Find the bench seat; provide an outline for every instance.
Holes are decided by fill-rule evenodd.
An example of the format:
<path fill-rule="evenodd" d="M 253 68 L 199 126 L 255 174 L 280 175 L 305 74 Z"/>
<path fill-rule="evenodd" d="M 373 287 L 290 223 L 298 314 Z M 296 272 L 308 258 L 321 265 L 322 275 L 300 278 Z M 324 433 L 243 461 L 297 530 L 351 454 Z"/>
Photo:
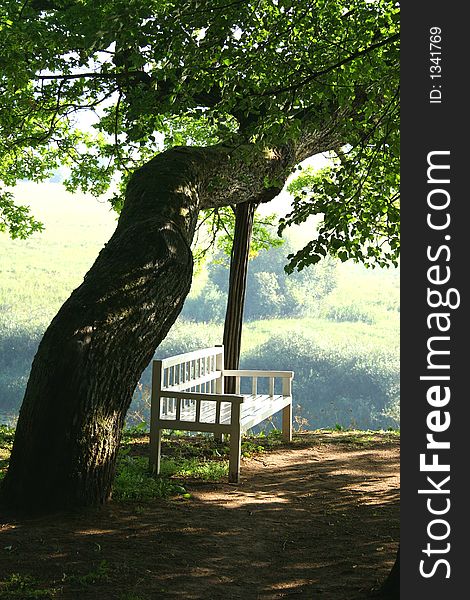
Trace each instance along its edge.
<path fill-rule="evenodd" d="M 281 395 L 270 396 L 266 394 L 244 396 L 240 411 L 240 419 L 241 431 L 243 433 L 279 411 L 289 404 L 289 398 Z M 214 402 L 202 400 L 199 419 L 196 423 L 196 403 L 188 401 L 181 409 L 178 424 L 184 423 L 191 424 L 197 423 L 204 424 L 216 424 L 216 407 Z M 220 411 L 219 424 L 224 425 L 231 425 L 231 402 L 222 402 Z M 171 421 L 176 421 L 176 402 L 172 407 L 167 409 L 164 414 L 164 418 L 167 422 L 168 428 L 172 429 Z"/>

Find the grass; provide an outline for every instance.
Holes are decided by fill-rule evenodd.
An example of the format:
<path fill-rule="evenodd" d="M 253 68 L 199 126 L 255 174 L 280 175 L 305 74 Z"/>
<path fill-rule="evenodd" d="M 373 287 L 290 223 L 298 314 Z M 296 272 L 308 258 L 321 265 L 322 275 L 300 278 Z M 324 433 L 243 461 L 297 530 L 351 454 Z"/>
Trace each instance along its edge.
<path fill-rule="evenodd" d="M 156 498 L 165 498 L 179 495 L 186 499 L 190 497 L 185 486 L 189 482 L 196 480 L 212 482 L 222 481 L 228 476 L 228 443 L 216 441 L 212 436 L 191 436 L 175 435 L 168 432 L 164 437 L 166 455 L 162 459 L 161 475 L 156 477 L 149 474 L 148 467 L 148 435 L 142 432 L 142 427 L 137 427 L 124 432 L 118 458 L 112 498 L 116 501 L 144 501 Z M 242 438 L 242 457 L 247 458 L 282 446 L 281 432 L 274 430 L 268 434 L 262 433 Z M 14 429 L 0 424 L 0 481 L 4 476 L 7 469 L 14 436 Z"/>
<path fill-rule="evenodd" d="M 5 425 L 0 425 L 0 482 L 4 476 L 6 472 L 10 455 L 13 442 L 14 434 L 14 429 Z"/>
<path fill-rule="evenodd" d="M 0 600 L 23 600 L 34 599 L 51 600 L 56 596 L 57 588 L 44 588 L 32 577 L 28 575 L 23 575 L 16 573 L 14 573 L 9 575 L 0 581 Z"/>
<path fill-rule="evenodd" d="M 124 435 L 118 458 L 117 471 L 114 483 L 113 498 L 117 501 L 145 501 L 154 498 L 164 498 L 172 496 L 180 496 L 185 499 L 189 499 L 190 495 L 187 490 L 187 485 L 195 480 L 210 482 L 224 481 L 228 475 L 228 461 L 229 447 L 227 443 L 217 441 L 211 436 L 195 436 L 175 435 L 169 432 L 164 437 L 164 453 L 162 457 L 161 474 L 155 477 L 148 473 L 148 436 L 138 431 L 127 430 Z M 268 434 L 262 433 L 242 438 L 242 457 L 249 458 L 259 454 L 282 446 L 281 432 L 274 430 Z"/>
<path fill-rule="evenodd" d="M 37 326 L 44 327 L 73 289 L 79 285 L 104 243 L 110 236 L 116 224 L 115 217 L 105 205 L 82 194 L 70 195 L 53 183 L 40 186 L 28 183 L 18 186 L 16 193 L 19 202 L 31 204 L 33 212 L 45 225 L 45 231 L 34 235 L 26 240 L 12 240 L 4 235 L 0 236 L 0 270 L 3 274 L 0 283 L 0 304 L 4 310 L 13 312 L 17 323 L 29 322 Z"/>
<path fill-rule="evenodd" d="M 242 351 L 247 351 L 269 340 L 273 333 L 295 335 L 308 333 L 309 337 L 318 345 L 325 348 L 333 346 L 340 348 L 348 346 L 358 346 L 369 349 L 378 349 L 394 347 L 398 348 L 399 340 L 397 336 L 398 316 L 385 318 L 373 324 L 368 324 L 356 322 L 336 322 L 322 318 L 306 317 L 302 318 L 262 320 L 245 324 L 245 334 L 243 340 Z"/>
<path fill-rule="evenodd" d="M 153 477 L 148 470 L 148 435 L 138 430 L 125 430 L 118 457 L 116 474 L 113 487 L 113 500 L 117 502 L 145 502 L 153 499 L 179 496 L 186 500 L 192 498 L 189 489 L 194 481 L 216 482 L 225 481 L 228 474 L 228 464 L 229 444 L 219 441 L 208 435 L 175 435 L 168 431 L 164 437 L 164 454 L 162 458 L 161 474 Z M 386 443 L 399 437 L 399 430 L 379 431 L 364 431 L 344 428 L 339 425 L 333 428 L 299 433 L 288 446 L 292 447 L 325 443 L 340 443 L 363 447 L 379 443 Z M 279 430 L 274 429 L 267 434 L 263 432 L 255 435 L 250 435 L 242 437 L 242 457 L 249 458 L 287 446 Z M 14 434 L 14 430 L 5 426 L 0 426 L 0 476 L 6 472 Z M 98 573 L 90 573 L 86 580 L 90 582 L 96 578 L 105 576 L 106 570 L 103 564 Z"/>
<path fill-rule="evenodd" d="M 383 444 L 400 439 L 400 430 L 391 428 L 387 430 L 366 430 L 348 429 L 338 425 L 333 428 L 328 428 L 316 431 L 317 435 L 326 434 L 335 434 L 331 437 L 328 437 L 328 441 L 334 443 L 348 444 L 357 447 L 369 447 L 376 446 L 378 443 Z"/>
<path fill-rule="evenodd" d="M 180 496 L 186 499 L 191 498 L 186 488 L 187 484 L 195 480 L 214 482 L 225 480 L 228 474 L 228 461 L 229 447 L 227 443 L 217 441 L 211 436 L 176 436 L 168 433 L 164 437 L 164 450 L 165 454 L 162 458 L 161 474 L 155 477 L 148 472 L 148 436 L 138 430 L 126 430 L 124 434 L 118 457 L 117 466 L 113 489 L 113 500 L 118 501 L 145 501 L 157 498 L 165 498 L 173 496 Z M 263 433 L 252 436 L 247 436 L 242 439 L 242 456 L 246 458 L 280 447 L 284 444 L 279 431 L 274 430 L 267 435 Z M 0 425 L 0 479 L 5 475 L 8 464 L 14 433 L 14 429 Z"/>
<path fill-rule="evenodd" d="M 109 570 L 109 566 L 106 560 L 102 560 L 96 567 L 87 573 L 83 575 L 70 575 L 65 578 L 70 583 L 85 587 L 108 581 L 110 576 Z"/>
<path fill-rule="evenodd" d="M 52 600 L 60 593 L 61 587 L 43 587 L 43 584 L 29 575 L 24 575 L 17 573 L 13 573 L 0 580 L 0 600 L 27 600 L 31 599 Z M 68 575 L 64 574 L 60 584 L 66 583 L 75 586 L 73 587 L 86 588 L 101 583 L 106 583 L 110 578 L 110 568 L 106 560 L 103 560 L 87 573 L 80 575 Z M 128 600 L 131 600 L 132 595 L 127 595 Z M 121 600 L 125 600 L 125 595 L 123 595 Z M 136 595 L 133 600 L 139 600 Z"/>
<path fill-rule="evenodd" d="M 148 435 L 138 430 L 125 430 L 119 453 L 113 491 L 113 500 L 119 502 L 144 502 L 152 499 L 179 496 L 185 499 L 190 499 L 189 488 L 194 481 L 216 482 L 225 481 L 228 474 L 229 443 L 217 441 L 210 435 L 175 435 L 168 431 L 164 437 L 164 454 L 162 458 L 161 474 L 155 477 L 148 473 Z M 361 431 L 337 426 L 333 428 L 301 433 L 295 436 L 289 447 L 323 442 L 327 436 L 328 442 L 349 444 L 366 447 L 378 442 L 386 442 L 399 436 L 399 430 L 379 431 Z M 286 446 L 280 431 L 274 429 L 267 434 L 263 432 L 242 437 L 242 457 L 251 458 Z M 14 433 L 12 428 L 0 426 L 0 438 L 1 474 L 6 471 Z"/>

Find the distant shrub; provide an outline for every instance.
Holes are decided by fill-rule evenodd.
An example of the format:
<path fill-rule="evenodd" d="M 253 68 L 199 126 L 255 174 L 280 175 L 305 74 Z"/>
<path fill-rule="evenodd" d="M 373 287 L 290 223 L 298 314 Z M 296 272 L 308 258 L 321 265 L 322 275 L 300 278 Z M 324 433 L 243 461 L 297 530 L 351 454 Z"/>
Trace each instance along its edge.
<path fill-rule="evenodd" d="M 227 300 L 226 295 L 216 286 L 209 281 L 204 287 L 201 293 L 195 297 L 189 296 L 186 300 L 181 315 L 184 320 L 184 318 L 198 322 L 220 322 L 224 320 Z"/>
<path fill-rule="evenodd" d="M 389 405 L 388 405 L 384 411 L 384 416 L 387 417 L 393 421 L 397 424 L 399 424 L 400 420 L 400 405 L 399 398 L 397 398 Z"/>
<path fill-rule="evenodd" d="M 368 312 L 360 308 L 357 304 L 352 303 L 350 304 L 332 304 L 327 307 L 324 312 L 324 315 L 326 319 L 338 322 L 362 322 L 368 324 L 374 324 L 374 317 Z"/>
<path fill-rule="evenodd" d="M 293 251 L 288 242 L 279 247 L 261 251 L 248 263 L 247 284 L 244 314 L 244 320 L 249 321 L 258 319 L 290 317 L 316 313 L 319 301 L 333 290 L 337 284 L 336 263 L 332 260 L 326 259 L 319 264 L 288 275 L 284 270 L 287 260 L 287 255 Z M 212 320 L 220 322 L 224 318 L 227 298 L 229 278 L 229 260 L 220 252 L 208 266 L 208 281 L 199 296 L 187 298 L 182 315 L 194 321 L 205 322 Z"/>
<path fill-rule="evenodd" d="M 310 428 L 325 427 L 332 427 L 338 424 L 347 427 L 352 426 L 374 429 L 389 427 L 397 424 L 388 409 L 397 402 L 399 390 L 399 376 L 398 357 L 391 353 L 362 350 L 349 347 L 328 348 L 317 345 L 314 339 L 302 335 L 291 336 L 283 334 L 272 337 L 268 342 L 257 347 L 242 357 L 242 368 L 248 368 L 272 370 L 293 370 L 295 374 L 293 385 L 294 403 L 300 405 L 301 419 L 306 419 Z"/>
<path fill-rule="evenodd" d="M 173 326 L 170 332 L 157 349 L 155 355 L 156 358 L 164 358 L 178 354 L 188 352 L 221 343 L 222 335 L 222 327 L 209 323 L 204 326 L 203 325 L 180 320 Z"/>

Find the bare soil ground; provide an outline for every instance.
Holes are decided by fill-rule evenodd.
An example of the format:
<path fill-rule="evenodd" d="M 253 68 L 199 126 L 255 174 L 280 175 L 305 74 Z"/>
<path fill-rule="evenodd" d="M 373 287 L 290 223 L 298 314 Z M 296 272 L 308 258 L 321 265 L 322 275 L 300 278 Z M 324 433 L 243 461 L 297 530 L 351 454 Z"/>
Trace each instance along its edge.
<path fill-rule="evenodd" d="M 319 600 L 354 600 L 368 597 L 370 590 L 385 578 L 393 563 L 399 537 L 399 439 L 388 435 L 354 435 L 347 433 L 308 433 L 297 435 L 292 445 L 242 462 L 241 484 L 192 482 L 186 485 L 192 497 L 139 503 L 113 503 L 99 510 L 30 519 L 10 518 L 6 515 L 0 518 L 0 581 L 17 578 L 17 587 L 0 584 L 0 598 L 9 598 L 7 590 L 11 588 L 11 598 L 52 598 L 60 600 L 147 600 L 171 598 L 217 600 L 272 600 L 280 598 Z"/>

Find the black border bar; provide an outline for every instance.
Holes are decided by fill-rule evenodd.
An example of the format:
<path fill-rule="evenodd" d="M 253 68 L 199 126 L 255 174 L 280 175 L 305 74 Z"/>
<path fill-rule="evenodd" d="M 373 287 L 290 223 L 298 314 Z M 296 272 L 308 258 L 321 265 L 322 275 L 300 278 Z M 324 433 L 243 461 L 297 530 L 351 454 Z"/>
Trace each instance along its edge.
<path fill-rule="evenodd" d="M 467 258 L 470 238 L 470 196 L 466 179 L 470 176 L 470 153 L 468 83 L 470 78 L 467 45 L 470 38 L 468 22 L 462 12 L 463 3 L 430 1 L 408 2 L 401 7 L 401 165 L 402 246 L 401 317 L 401 596 L 403 600 L 460 599 L 468 595 L 470 495 L 468 483 L 470 476 L 470 396 L 466 379 L 470 372 L 470 330 L 468 314 L 468 281 L 470 274 Z"/>

